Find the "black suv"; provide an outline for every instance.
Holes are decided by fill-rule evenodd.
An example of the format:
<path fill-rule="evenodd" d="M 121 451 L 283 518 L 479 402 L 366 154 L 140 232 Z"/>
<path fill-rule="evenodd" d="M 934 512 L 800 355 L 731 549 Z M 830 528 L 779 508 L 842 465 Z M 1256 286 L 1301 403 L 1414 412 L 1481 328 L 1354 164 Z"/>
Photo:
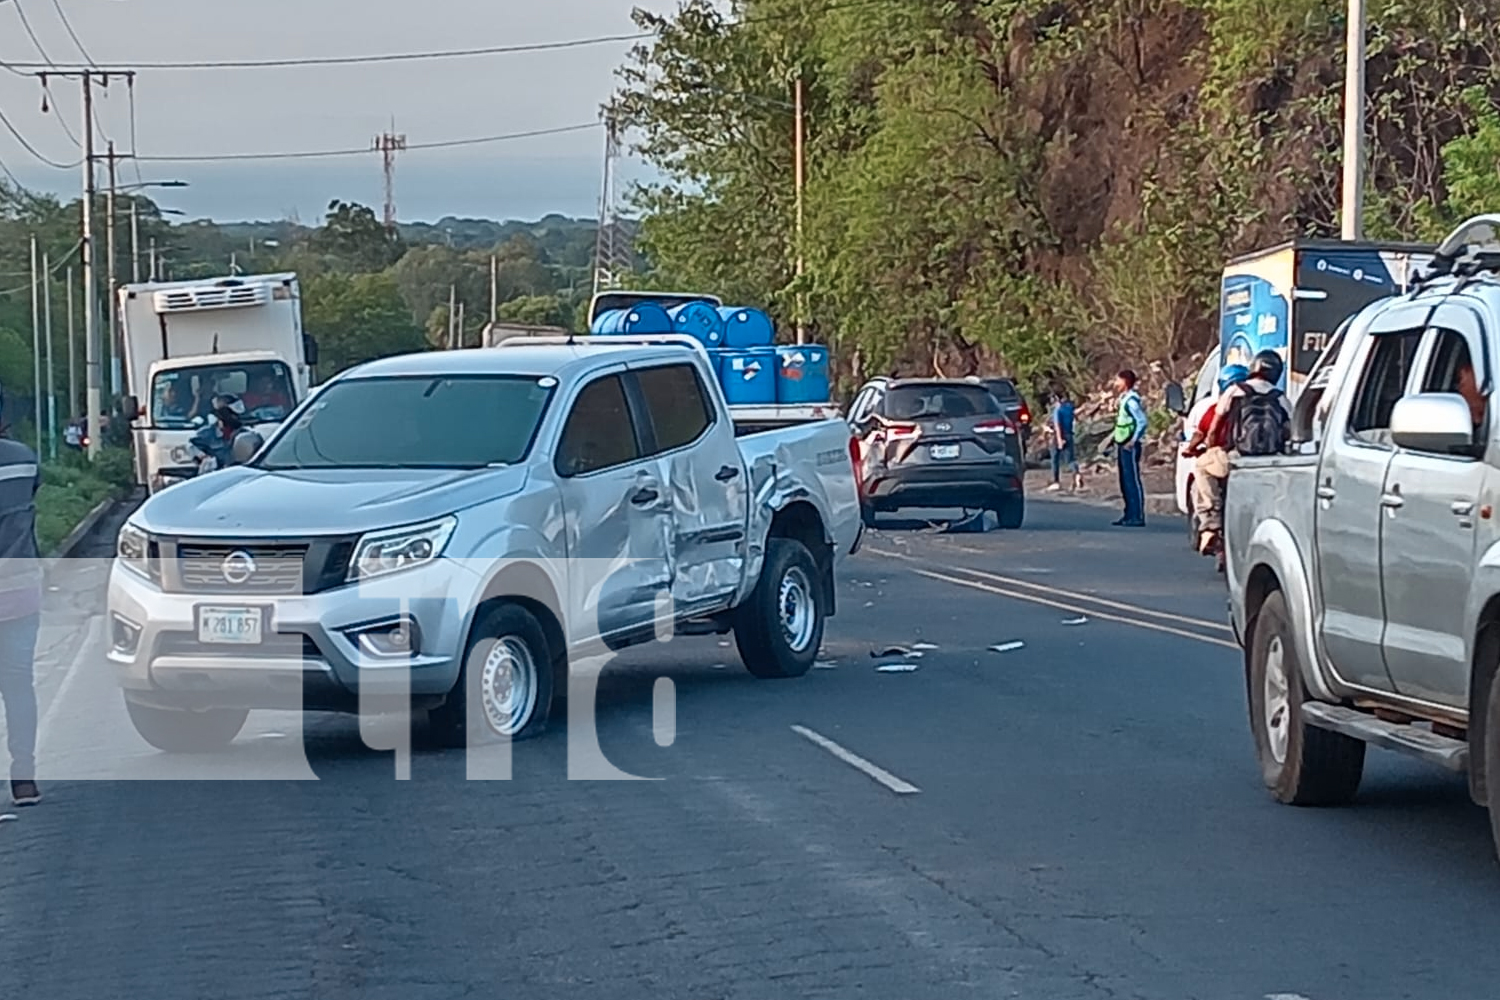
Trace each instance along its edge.
<path fill-rule="evenodd" d="M 865 384 L 849 409 L 849 422 L 859 445 L 861 486 L 866 524 L 872 522 L 875 512 L 890 512 L 905 508 L 974 508 L 994 510 L 1002 528 L 1019 528 L 1024 520 L 1023 464 L 1019 460 L 1017 422 L 1003 411 L 1000 401 L 984 385 L 964 379 L 877 379 Z"/>

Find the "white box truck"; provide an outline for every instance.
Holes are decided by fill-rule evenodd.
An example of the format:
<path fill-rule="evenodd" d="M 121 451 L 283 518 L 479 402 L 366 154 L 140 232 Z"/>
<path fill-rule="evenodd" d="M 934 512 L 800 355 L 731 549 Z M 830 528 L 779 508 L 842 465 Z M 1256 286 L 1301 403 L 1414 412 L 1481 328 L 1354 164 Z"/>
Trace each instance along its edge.
<path fill-rule="evenodd" d="M 125 394 L 120 410 L 130 424 L 138 483 L 154 493 L 172 483 L 195 475 L 198 467 L 189 447 L 190 438 L 211 418 L 209 408 L 214 394 L 235 393 L 244 401 L 247 419 L 265 438 L 310 392 L 312 368 L 317 362 L 316 344 L 302 330 L 300 290 L 295 273 L 283 273 L 190 281 L 126 284 L 117 292 L 124 358 Z"/>

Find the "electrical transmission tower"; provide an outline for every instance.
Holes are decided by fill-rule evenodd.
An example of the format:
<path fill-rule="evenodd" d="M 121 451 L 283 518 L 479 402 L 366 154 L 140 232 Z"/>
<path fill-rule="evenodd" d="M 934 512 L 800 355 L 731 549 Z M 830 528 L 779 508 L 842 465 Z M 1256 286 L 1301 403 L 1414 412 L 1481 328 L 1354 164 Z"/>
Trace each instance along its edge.
<path fill-rule="evenodd" d="M 394 120 L 391 130 L 376 137 L 373 141 L 372 148 L 382 154 L 384 178 L 384 224 L 388 230 L 394 231 L 397 225 L 395 199 L 395 164 L 397 152 L 405 150 L 407 145 L 406 135 L 394 133 Z"/>
<path fill-rule="evenodd" d="M 622 151 L 618 121 L 606 111 L 605 120 L 606 139 L 602 187 L 595 251 L 593 290 L 595 294 L 616 286 L 620 278 L 631 270 L 633 263 L 633 234 L 618 215 L 618 194 L 615 181 L 615 168 Z"/>

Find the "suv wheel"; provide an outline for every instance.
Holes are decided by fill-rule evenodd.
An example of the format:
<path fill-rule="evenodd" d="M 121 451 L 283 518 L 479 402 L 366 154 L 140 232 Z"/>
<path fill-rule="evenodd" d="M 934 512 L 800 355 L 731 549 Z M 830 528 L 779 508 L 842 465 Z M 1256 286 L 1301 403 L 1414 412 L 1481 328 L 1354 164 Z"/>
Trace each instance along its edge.
<path fill-rule="evenodd" d="M 1013 530 L 1022 527 L 1025 515 L 1025 493 L 1017 492 L 1004 495 L 994 508 L 1000 529 Z"/>
<path fill-rule="evenodd" d="M 206 753 L 226 748 L 241 731 L 248 716 L 248 709 L 218 709 L 199 711 L 163 708 L 138 703 L 126 695 L 124 700 L 131 723 L 143 740 L 156 749 L 170 753 Z"/>
<path fill-rule="evenodd" d="M 1264 782 L 1279 802 L 1295 805 L 1338 805 L 1352 800 L 1361 782 L 1366 746 L 1362 741 L 1304 723 L 1301 706 L 1309 700 L 1302 682 L 1302 670 L 1284 596 L 1278 590 L 1268 596 L 1255 619 L 1247 652 L 1247 683 L 1251 725 Z"/>
<path fill-rule="evenodd" d="M 553 701 L 555 668 L 542 628 L 532 614 L 516 604 L 500 604 L 483 613 L 473 625 L 458 681 L 443 704 L 429 712 L 430 733 L 436 742 L 448 748 L 465 748 L 471 741 L 477 744 L 503 739 L 517 741 L 535 737 L 545 729 Z"/>
<path fill-rule="evenodd" d="M 820 574 L 813 556 L 801 542 L 788 538 L 773 537 L 768 541 L 766 558 L 757 584 L 746 602 L 736 611 L 734 629 L 736 643 L 743 663 L 752 675 L 764 679 L 800 677 L 810 669 L 822 642 L 825 622 L 825 601 L 819 584 Z"/>

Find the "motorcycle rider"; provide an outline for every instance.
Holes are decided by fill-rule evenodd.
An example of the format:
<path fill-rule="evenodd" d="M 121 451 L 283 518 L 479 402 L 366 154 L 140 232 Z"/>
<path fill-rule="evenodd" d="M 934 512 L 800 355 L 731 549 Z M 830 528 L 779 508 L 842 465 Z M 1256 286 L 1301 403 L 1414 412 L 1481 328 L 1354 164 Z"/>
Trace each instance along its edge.
<path fill-rule="evenodd" d="M 234 440 L 244 427 L 245 406 L 239 397 L 231 393 L 214 395 L 210 404 L 210 413 L 213 419 L 193 435 L 191 445 L 213 460 L 217 468 L 225 468 L 232 464 L 231 456 Z"/>
<path fill-rule="evenodd" d="M 1219 404 L 1205 412 L 1182 454 L 1196 459 L 1193 484 L 1193 516 L 1198 538 L 1197 550 L 1204 555 L 1211 554 L 1218 545 L 1222 530 L 1223 497 L 1229 471 L 1228 440 L 1228 426 L 1222 420 L 1214 433 Z M 1250 377 L 1250 371 L 1243 365 L 1229 364 L 1222 369 L 1218 377 L 1219 401 L 1224 401 L 1232 389 Z"/>

